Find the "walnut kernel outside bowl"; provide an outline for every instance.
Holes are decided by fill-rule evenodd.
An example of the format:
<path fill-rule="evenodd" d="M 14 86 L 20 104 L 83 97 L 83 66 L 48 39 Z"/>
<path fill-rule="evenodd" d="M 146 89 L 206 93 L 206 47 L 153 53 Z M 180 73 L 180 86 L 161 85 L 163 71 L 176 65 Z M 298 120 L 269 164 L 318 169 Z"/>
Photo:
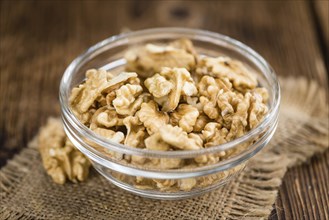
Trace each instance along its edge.
<path fill-rule="evenodd" d="M 91 47 L 83 54 L 78 57 L 69 65 L 64 74 L 60 86 L 60 96 L 62 119 L 67 136 L 78 149 L 90 159 L 96 170 L 112 183 L 126 190 L 141 196 L 158 199 L 180 199 L 199 195 L 217 188 L 223 185 L 239 174 L 245 167 L 249 159 L 266 146 L 272 137 L 277 126 L 280 100 L 280 88 L 275 73 L 268 63 L 256 52 L 242 43 L 226 36 L 202 30 L 181 28 L 156 28 L 127 33 L 111 37 Z M 151 43 L 162 43 L 180 38 L 189 38 L 193 43 L 195 48 L 199 54 L 213 57 L 224 55 L 240 61 L 256 73 L 260 85 L 266 88 L 269 92 L 268 113 L 258 126 L 239 138 L 224 144 L 199 150 L 169 151 L 162 151 L 134 148 L 110 141 L 97 135 L 79 121 L 72 112 L 69 105 L 69 98 L 72 88 L 85 80 L 85 71 L 92 68 L 108 70 L 116 74 L 122 71 L 125 64 L 124 54 L 130 48 L 135 45 Z M 150 166 L 133 165 L 119 158 L 135 156 L 147 159 L 153 159 L 160 158 L 170 160 L 180 159 L 184 161 L 189 161 L 201 156 L 216 154 L 228 151 L 232 152 L 230 157 L 214 164 L 195 167 L 185 167 L 174 169 L 161 169 Z"/>

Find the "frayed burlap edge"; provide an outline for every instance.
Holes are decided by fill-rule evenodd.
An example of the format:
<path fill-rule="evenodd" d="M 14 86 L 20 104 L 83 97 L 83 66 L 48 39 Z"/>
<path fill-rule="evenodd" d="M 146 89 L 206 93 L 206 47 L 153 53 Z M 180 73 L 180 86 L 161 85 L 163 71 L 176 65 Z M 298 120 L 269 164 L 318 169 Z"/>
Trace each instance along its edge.
<path fill-rule="evenodd" d="M 220 189 L 220 198 L 214 198 L 217 194 L 208 197 L 217 203 L 216 209 L 211 211 L 216 213 L 211 216 L 217 219 L 260 219 L 267 218 L 271 212 L 283 177 L 288 168 L 301 163 L 305 161 L 313 155 L 325 151 L 328 147 L 328 103 L 325 89 L 319 88 L 317 83 L 303 78 L 286 78 L 281 80 L 282 96 L 280 117 L 278 129 L 273 139 L 270 143 L 268 147 L 251 160 L 246 169 L 240 174 L 238 178 L 227 185 L 224 190 Z M 6 206 L 6 202 L 10 196 L 12 192 L 19 188 L 31 169 L 37 166 L 41 166 L 39 155 L 36 149 L 37 143 L 35 138 L 26 149 L 9 161 L 7 165 L 0 170 L 0 190 L 1 188 L 0 215 L 0 219 L 24 219 L 37 218 L 41 217 L 32 210 L 19 211 L 12 207 Z M 139 213 L 138 217 L 134 216 L 134 211 L 130 214 L 133 219 L 141 217 L 145 219 L 149 216 L 145 212 L 145 216 Z M 200 218 L 191 211 L 190 219 L 195 219 Z M 49 219 L 53 218 L 45 213 L 43 218 Z M 117 218 L 109 212 L 107 218 Z M 168 219 L 172 219 L 177 217 L 171 217 L 168 213 Z M 193 201 L 188 204 L 193 205 Z"/>

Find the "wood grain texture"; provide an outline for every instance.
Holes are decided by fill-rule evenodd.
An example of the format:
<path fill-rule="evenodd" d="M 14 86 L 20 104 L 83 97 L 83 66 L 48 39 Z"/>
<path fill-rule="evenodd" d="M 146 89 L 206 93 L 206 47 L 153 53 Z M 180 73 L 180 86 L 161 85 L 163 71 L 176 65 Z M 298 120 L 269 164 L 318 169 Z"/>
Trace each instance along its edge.
<path fill-rule="evenodd" d="M 275 204 L 275 210 L 270 217 L 274 219 L 329 219 L 329 182 L 328 184 L 329 176 L 328 168 L 329 166 L 329 153 L 328 151 L 323 155 L 314 157 L 307 163 L 301 166 L 295 167 L 288 171 L 283 180 L 283 183 L 280 189 L 278 198 Z"/>
<path fill-rule="evenodd" d="M 59 115 L 58 88 L 60 79 L 66 67 L 73 59 L 87 48 L 99 41 L 127 29 L 135 30 L 145 28 L 164 26 L 181 26 L 206 29 L 228 35 L 241 41 L 252 47 L 267 59 L 279 75 L 304 75 L 317 80 L 324 86 L 328 84 L 322 45 L 319 41 L 317 23 L 312 12 L 312 3 L 301 1 L 177 1 L 1 1 L 0 26 L 0 69 L 1 73 L 0 92 L 0 147 L 0 165 L 2 166 L 36 134 L 39 127 L 52 115 Z M 329 151 L 327 154 L 312 158 L 311 163 L 291 169 L 284 179 L 271 219 L 328 219 L 329 201 L 328 169 Z M 318 6 L 314 6 L 317 14 Z M 319 11 L 323 11 L 321 5 Z"/>
<path fill-rule="evenodd" d="M 323 35 L 324 35 L 323 40 L 324 40 L 326 44 L 327 50 L 329 50 L 329 1 L 325 0 L 319 0 L 321 1 L 316 1 L 312 3 L 316 6 L 315 7 L 316 14 L 319 20 L 319 24 Z"/>
<path fill-rule="evenodd" d="M 320 0 L 322 1 L 317 1 L 311 2 L 311 8 L 313 15 L 315 23 L 314 25 L 316 28 L 316 32 L 317 30 L 319 44 L 324 58 L 324 62 L 326 66 L 326 69 L 329 70 L 329 1 L 325 0 Z"/>

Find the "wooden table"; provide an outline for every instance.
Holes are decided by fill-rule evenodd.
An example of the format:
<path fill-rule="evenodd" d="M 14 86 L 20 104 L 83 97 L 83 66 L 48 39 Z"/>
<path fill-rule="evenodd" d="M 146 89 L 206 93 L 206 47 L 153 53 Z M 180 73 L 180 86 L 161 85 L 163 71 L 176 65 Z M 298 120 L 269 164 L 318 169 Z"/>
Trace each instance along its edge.
<path fill-rule="evenodd" d="M 49 116 L 59 115 L 58 88 L 63 71 L 70 62 L 87 48 L 99 41 L 129 28 L 133 30 L 163 26 L 181 26 L 206 29 L 224 34 L 240 40 L 253 48 L 266 58 L 279 75 L 304 75 L 318 80 L 323 86 L 327 85 L 329 33 L 329 6 L 328 1 L 194 1 L 79 1 L 12 1 L 1 1 L 0 38 L 1 75 L 0 98 L 1 102 L 0 109 L 1 143 L 0 154 L 1 166 L 5 165 L 7 160 L 20 151 L 36 133 Z M 329 212 L 329 151 L 324 154 L 312 158 L 309 163 L 292 169 L 286 174 L 270 219 L 329 219 Z"/>

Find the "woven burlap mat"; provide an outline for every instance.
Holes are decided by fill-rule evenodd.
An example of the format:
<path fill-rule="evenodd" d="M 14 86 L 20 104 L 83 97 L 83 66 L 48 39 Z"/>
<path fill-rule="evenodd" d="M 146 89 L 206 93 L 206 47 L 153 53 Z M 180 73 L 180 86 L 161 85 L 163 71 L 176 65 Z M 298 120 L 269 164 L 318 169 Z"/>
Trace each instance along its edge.
<path fill-rule="evenodd" d="M 304 161 L 315 153 L 322 152 L 328 147 L 328 101 L 325 95 L 326 91 L 318 86 L 316 82 L 307 80 L 303 78 L 286 78 L 281 80 L 282 96 L 279 125 L 276 134 L 268 146 L 254 158 L 250 162 L 247 167 L 237 178 L 218 190 L 191 199 L 174 201 L 162 201 L 143 198 L 121 190 L 93 171 L 87 181 L 79 184 L 68 183 L 64 185 L 55 185 L 43 169 L 37 146 L 36 139 L 30 143 L 29 147 L 25 149 L 0 170 L 0 188 L 1 192 L 0 207 L 0 219 L 7 219 L 141 219 L 260 219 L 267 218 L 270 213 L 283 177 L 288 168 Z"/>

